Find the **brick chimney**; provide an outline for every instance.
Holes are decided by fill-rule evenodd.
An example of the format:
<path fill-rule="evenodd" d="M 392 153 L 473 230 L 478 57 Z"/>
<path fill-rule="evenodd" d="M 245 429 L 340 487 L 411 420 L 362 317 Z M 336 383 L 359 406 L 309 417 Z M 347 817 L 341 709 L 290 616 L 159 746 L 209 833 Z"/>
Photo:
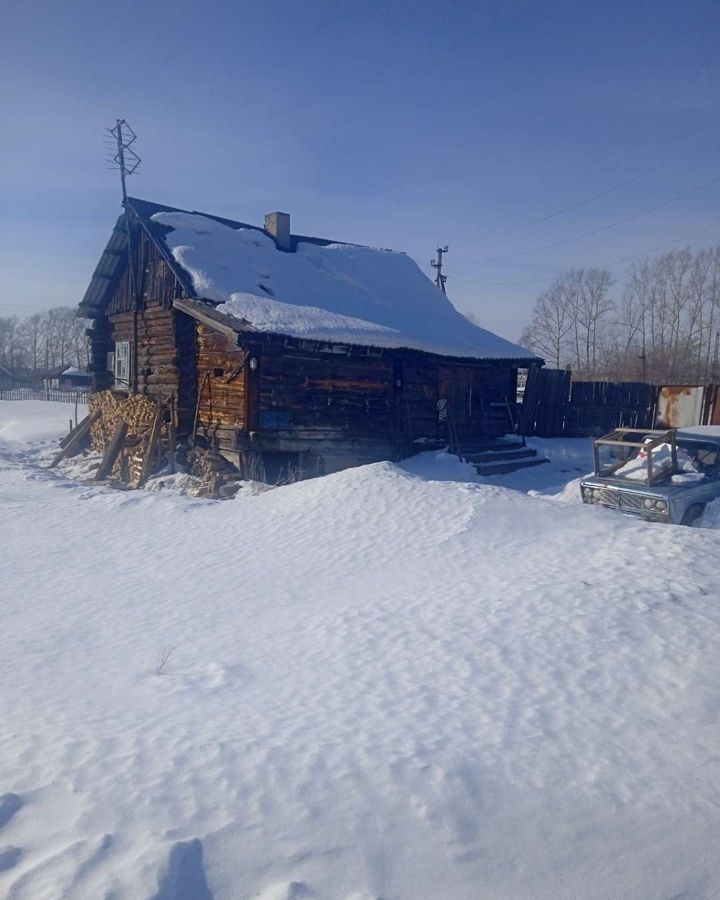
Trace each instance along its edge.
<path fill-rule="evenodd" d="M 264 228 L 266 232 L 273 236 L 279 249 L 286 250 L 290 250 L 290 218 L 289 214 L 282 212 L 274 212 L 266 214 Z"/>

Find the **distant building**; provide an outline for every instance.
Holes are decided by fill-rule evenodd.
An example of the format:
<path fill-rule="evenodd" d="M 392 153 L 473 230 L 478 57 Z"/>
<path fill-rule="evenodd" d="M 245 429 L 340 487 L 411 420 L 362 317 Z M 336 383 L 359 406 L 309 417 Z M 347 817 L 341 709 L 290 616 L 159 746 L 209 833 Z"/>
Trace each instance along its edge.
<path fill-rule="evenodd" d="M 49 375 L 44 378 L 44 382 L 47 387 L 64 390 L 75 389 L 85 387 L 90 388 L 92 384 L 92 375 L 74 366 L 69 366 L 64 368 L 56 374 Z"/>

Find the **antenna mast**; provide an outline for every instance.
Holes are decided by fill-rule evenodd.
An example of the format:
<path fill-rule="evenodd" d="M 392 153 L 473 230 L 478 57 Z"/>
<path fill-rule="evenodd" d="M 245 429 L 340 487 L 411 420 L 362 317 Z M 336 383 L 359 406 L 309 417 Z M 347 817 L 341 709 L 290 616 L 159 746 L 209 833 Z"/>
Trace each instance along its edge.
<path fill-rule="evenodd" d="M 443 260 L 443 255 L 447 253 L 449 249 L 448 244 L 442 247 L 438 247 L 436 251 L 437 255 L 436 259 L 431 260 L 430 264 L 436 271 L 435 282 L 438 288 L 440 288 L 445 295 L 446 293 L 445 284 L 447 280 L 447 276 L 442 274 Z"/>
<path fill-rule="evenodd" d="M 109 161 L 113 168 L 120 169 L 123 203 L 124 207 L 127 201 L 126 178 L 134 173 L 139 167 L 141 159 L 132 148 L 132 144 L 137 140 L 137 136 L 125 119 L 117 119 L 115 127 L 107 131 L 114 139 L 116 151 Z"/>
<path fill-rule="evenodd" d="M 110 154 L 108 160 L 111 168 L 119 169 L 121 178 L 122 196 L 122 204 L 125 211 L 125 224 L 127 241 L 128 271 L 131 297 L 133 308 L 133 342 L 131 363 L 132 377 L 132 391 L 138 392 L 138 363 L 137 359 L 138 333 L 138 312 L 140 305 L 140 293 L 135 269 L 131 227 L 126 186 L 126 179 L 138 170 L 141 160 L 132 147 L 138 137 L 125 119 L 116 119 L 115 127 L 107 130 L 108 134 L 113 140 L 108 149 Z"/>

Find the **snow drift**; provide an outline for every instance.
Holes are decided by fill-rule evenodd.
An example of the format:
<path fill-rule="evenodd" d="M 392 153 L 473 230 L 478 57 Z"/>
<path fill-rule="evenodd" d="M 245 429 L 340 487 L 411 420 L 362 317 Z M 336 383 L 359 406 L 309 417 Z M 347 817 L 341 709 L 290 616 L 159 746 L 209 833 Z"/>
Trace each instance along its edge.
<path fill-rule="evenodd" d="M 122 493 L 74 483 L 36 465 L 17 423 L 1 454 L 3 628 L 0 634 L 0 892 L 13 900 L 112 897 L 118 900 L 380 900 L 527 900 L 710 897 L 720 892 L 720 788 L 717 631 L 719 622 L 718 532 L 646 525 L 603 510 L 530 497 L 498 487 L 465 482 L 462 465 L 427 453 L 404 468 L 382 463 L 221 503 L 147 492 Z M 19 404 L 0 404 L 0 423 L 10 407 L 21 422 Z"/>

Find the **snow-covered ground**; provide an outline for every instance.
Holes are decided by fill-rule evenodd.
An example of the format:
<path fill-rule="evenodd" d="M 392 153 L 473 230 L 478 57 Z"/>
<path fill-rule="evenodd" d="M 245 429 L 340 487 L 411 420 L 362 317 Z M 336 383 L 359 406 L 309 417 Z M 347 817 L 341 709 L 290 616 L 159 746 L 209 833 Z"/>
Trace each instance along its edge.
<path fill-rule="evenodd" d="M 720 896 L 720 567 L 720 531 L 644 524 L 607 511 L 555 498 L 580 472 L 587 443 L 559 445 L 552 465 L 483 482 L 447 455 L 426 454 L 401 466 L 378 464 L 222 502 L 193 499 L 171 490 L 115 492 L 42 468 L 43 445 L 67 429 L 68 409 L 64 404 L 0 402 L 0 564 L 3 618 L 0 633 L 0 895 L 15 900 L 70 898 L 126 900 L 522 900 L 645 900 Z"/>

